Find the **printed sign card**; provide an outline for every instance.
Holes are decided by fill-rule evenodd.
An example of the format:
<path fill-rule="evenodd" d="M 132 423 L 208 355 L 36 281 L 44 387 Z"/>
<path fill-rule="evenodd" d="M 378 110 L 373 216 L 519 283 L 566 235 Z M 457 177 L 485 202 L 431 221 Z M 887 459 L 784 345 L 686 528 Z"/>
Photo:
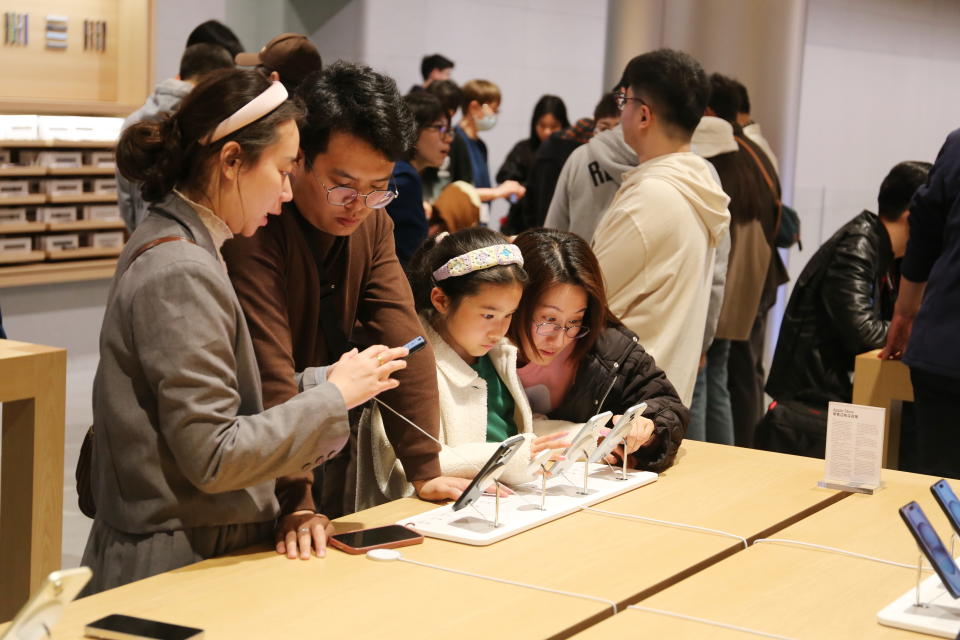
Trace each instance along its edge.
<path fill-rule="evenodd" d="M 828 412 L 825 477 L 817 484 L 822 487 L 865 493 L 872 493 L 881 486 L 880 474 L 884 439 L 885 409 L 876 407 L 834 402 L 830 402 Z"/>

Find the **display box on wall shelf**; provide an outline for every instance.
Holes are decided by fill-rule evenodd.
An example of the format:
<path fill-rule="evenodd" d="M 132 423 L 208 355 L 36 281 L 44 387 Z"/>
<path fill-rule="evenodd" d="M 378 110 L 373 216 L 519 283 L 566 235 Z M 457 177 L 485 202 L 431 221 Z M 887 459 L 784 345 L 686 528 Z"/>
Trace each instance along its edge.
<path fill-rule="evenodd" d="M 30 180 L 0 180 L 0 198 L 15 198 L 30 195 Z"/>
<path fill-rule="evenodd" d="M 32 250 L 32 240 L 30 236 L 26 236 L 24 237 L 7 237 L 9 238 L 0 237 L 0 253 L 11 252 L 27 252 Z"/>
<path fill-rule="evenodd" d="M 124 231 L 106 231 L 102 232 L 93 232 L 88 235 L 89 246 L 96 248 L 118 248 L 123 246 L 124 242 Z"/>
<path fill-rule="evenodd" d="M 90 151 L 85 154 L 84 162 L 86 165 L 98 167 L 115 167 L 115 153 L 111 151 Z"/>
<path fill-rule="evenodd" d="M 117 193 L 117 178 L 100 178 L 92 180 L 92 189 L 93 193 L 102 194 L 113 194 Z"/>
<path fill-rule="evenodd" d="M 37 129 L 37 138 L 42 139 L 51 139 L 69 141 L 101 141 L 106 143 L 115 141 L 119 136 L 123 121 L 123 118 L 109 117 L 63 116 L 38 116 Z"/>
<path fill-rule="evenodd" d="M 38 222 L 56 223 L 73 222 L 77 221 L 77 206 L 55 206 L 53 207 L 38 207 L 36 217 Z"/>
<path fill-rule="evenodd" d="M 46 151 L 32 150 L 24 150 L 19 153 L 20 159 L 19 163 L 23 165 L 33 165 L 54 168 L 76 168 L 82 166 L 83 155 L 81 151 L 45 150 Z"/>
<path fill-rule="evenodd" d="M 11 154 L 9 150 L 0 150 L 0 165 L 4 165 L 11 164 Z"/>
<path fill-rule="evenodd" d="M 83 179 L 48 179 L 42 182 L 43 192 L 52 195 L 77 195 L 83 193 Z"/>
<path fill-rule="evenodd" d="M 17 208 L 0 208 L 0 227 L 4 224 L 20 224 L 28 222 L 27 214 L 27 210 L 24 206 Z"/>
<path fill-rule="evenodd" d="M 59 234 L 55 235 L 37 236 L 37 249 L 48 251 L 61 250 L 69 250 L 79 248 L 79 234 Z"/>
<path fill-rule="evenodd" d="M 34 115 L 0 115 L 0 139 L 9 140 L 34 140 L 38 138 L 38 116 Z"/>
<path fill-rule="evenodd" d="M 85 205 L 82 211 L 82 219 L 86 220 L 109 221 L 121 220 L 120 211 L 118 205 Z"/>

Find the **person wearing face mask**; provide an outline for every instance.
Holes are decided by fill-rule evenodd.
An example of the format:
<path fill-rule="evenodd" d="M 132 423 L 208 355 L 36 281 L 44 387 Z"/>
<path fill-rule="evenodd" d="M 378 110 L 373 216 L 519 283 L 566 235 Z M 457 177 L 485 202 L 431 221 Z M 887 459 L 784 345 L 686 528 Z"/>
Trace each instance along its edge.
<path fill-rule="evenodd" d="M 550 419 L 581 423 L 598 413 L 609 410 L 618 416 L 635 404 L 646 402 L 647 408 L 626 439 L 626 452 L 630 467 L 660 472 L 672 465 L 688 424 L 688 412 L 666 375 L 639 343 L 637 335 L 625 327 L 607 306 L 600 265 L 586 241 L 574 233 L 550 229 L 533 229 L 520 234 L 513 240 L 524 256 L 529 282 L 513 318 L 508 336 L 520 350 L 518 375 L 534 412 Z M 625 454 L 622 445 L 608 463 Z"/>
<path fill-rule="evenodd" d="M 392 222 L 384 207 L 398 195 L 392 177 L 395 162 L 405 156 L 416 135 L 415 123 L 393 80 L 365 66 L 339 61 L 303 80 L 296 93 L 308 109 L 300 134 L 300 157 L 292 177 L 293 200 L 256 237 L 229 242 L 223 249 L 232 280 L 249 325 L 260 370 L 265 406 L 280 404 L 293 395 L 296 371 L 334 362 L 354 344 L 403 345 L 422 333 L 409 284 L 395 254 Z M 308 559 L 314 539 L 300 534 L 301 521 L 314 519 L 316 512 L 334 516 L 355 511 L 355 452 L 345 452 L 318 471 L 287 475 L 278 481 L 278 492 L 288 517 L 277 549 Z M 405 476 L 423 499 L 457 498 L 467 482 L 440 477 L 437 444 L 389 411 L 383 417 L 389 442 L 403 465 Z M 428 346 L 410 357 L 396 379 L 407 389 L 404 394 L 385 393 L 383 401 L 435 437 L 440 428 L 433 350 Z"/>
<path fill-rule="evenodd" d="M 100 359 L 94 384 L 89 485 L 79 485 L 80 494 L 91 493 L 96 512 L 82 561 L 95 575 L 84 592 L 89 594 L 271 540 L 280 507 L 274 493 L 276 477 L 320 465 L 348 442 L 347 410 L 398 384 L 388 376 L 404 367 L 405 350 L 377 346 L 359 354 L 351 353 L 323 371 L 301 371 L 304 377 L 320 375 L 326 381 L 306 390 L 291 373 L 292 394 L 264 411 L 254 348 L 219 251 L 230 236 L 252 236 L 291 198 L 289 176 L 299 152 L 297 122 L 303 111 L 280 83 L 272 83 L 255 71 L 227 70 L 210 76 L 185 97 L 177 110 L 127 127 L 116 146 L 119 171 L 139 185 L 151 208 L 121 253 L 105 311 L 100 340 Z M 323 536 L 321 523 L 306 521 L 304 536 Z"/>
<path fill-rule="evenodd" d="M 524 187 L 515 180 L 508 180 L 496 186 L 492 185 L 488 163 L 487 146 L 480 137 L 478 133 L 492 129 L 496 125 L 501 101 L 501 93 L 497 85 L 487 80 L 477 79 L 466 82 L 461 88 L 463 96 L 461 120 L 455 128 L 455 136 L 451 146 L 449 171 L 451 182 L 464 181 L 473 184 L 482 203 L 501 198 L 507 198 L 511 196 L 522 197 L 525 192 Z"/>
<path fill-rule="evenodd" d="M 453 133 L 449 120 L 441 103 L 436 97 L 425 91 L 416 91 L 407 95 L 404 100 L 415 120 L 417 129 L 417 141 L 406 155 L 406 159 L 397 161 L 394 168 L 393 179 L 398 196 L 387 205 L 387 211 L 393 221 L 397 258 L 404 267 L 415 251 L 428 236 L 428 219 L 424 209 L 423 197 L 422 172 L 429 168 L 437 169 L 448 156 Z"/>

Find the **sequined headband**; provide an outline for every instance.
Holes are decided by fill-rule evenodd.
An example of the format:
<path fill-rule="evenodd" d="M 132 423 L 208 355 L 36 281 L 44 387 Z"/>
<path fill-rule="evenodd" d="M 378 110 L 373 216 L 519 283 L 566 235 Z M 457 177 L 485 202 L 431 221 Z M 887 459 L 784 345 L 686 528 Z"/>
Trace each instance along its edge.
<path fill-rule="evenodd" d="M 496 266 L 514 264 L 523 267 L 524 261 L 519 248 L 513 244 L 498 244 L 474 250 L 449 260 L 446 264 L 433 272 L 433 277 L 436 282 Z"/>

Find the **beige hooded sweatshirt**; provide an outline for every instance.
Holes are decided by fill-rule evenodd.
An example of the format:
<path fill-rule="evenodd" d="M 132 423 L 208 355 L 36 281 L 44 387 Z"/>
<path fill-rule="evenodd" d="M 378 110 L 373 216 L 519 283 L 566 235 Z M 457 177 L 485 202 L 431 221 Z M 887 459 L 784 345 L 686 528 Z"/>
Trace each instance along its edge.
<path fill-rule="evenodd" d="M 676 388 L 685 406 L 690 404 L 699 363 L 714 266 L 717 243 L 727 231 L 730 218 L 727 208 L 729 200 L 716 179 L 707 161 L 691 152 L 680 152 L 657 157 L 624 174 L 621 186 L 598 226 L 593 238 L 593 247 L 602 268 L 611 310 L 634 332 Z"/>

